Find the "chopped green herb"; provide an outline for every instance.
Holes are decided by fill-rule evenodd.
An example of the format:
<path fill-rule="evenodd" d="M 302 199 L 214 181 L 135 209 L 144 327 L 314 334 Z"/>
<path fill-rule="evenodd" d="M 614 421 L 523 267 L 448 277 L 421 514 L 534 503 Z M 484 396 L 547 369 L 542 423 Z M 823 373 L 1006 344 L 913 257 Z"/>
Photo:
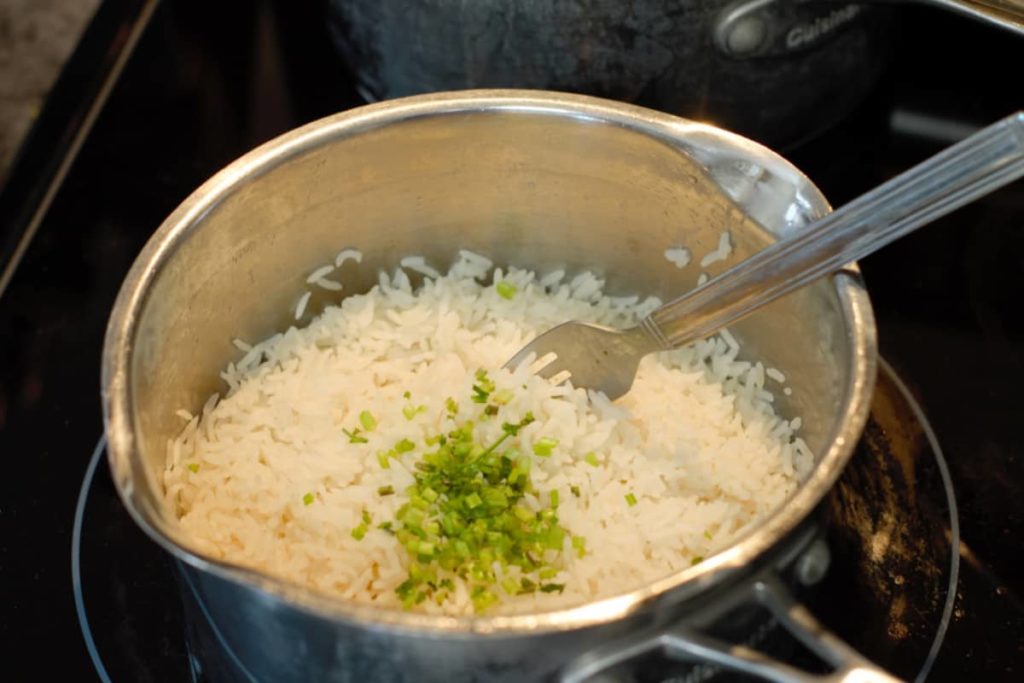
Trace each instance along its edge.
<path fill-rule="evenodd" d="M 315 499 L 313 492 L 307 492 L 302 499 L 303 504 L 307 506 L 312 504 Z"/>
<path fill-rule="evenodd" d="M 585 554 L 585 547 L 586 545 L 584 537 L 574 536 L 571 541 L 572 546 L 577 552 L 578 557 L 582 558 Z"/>
<path fill-rule="evenodd" d="M 377 426 L 376 418 L 368 411 L 365 410 L 360 413 L 359 418 L 361 425 L 366 432 L 373 432 Z"/>
<path fill-rule="evenodd" d="M 558 440 L 548 437 L 543 437 L 534 443 L 532 449 L 535 454 L 541 457 L 548 457 L 552 455 L 554 448 L 559 444 Z"/>
<path fill-rule="evenodd" d="M 634 506 L 638 503 L 636 496 L 631 492 L 625 495 L 625 499 L 627 503 L 630 507 Z"/>
<path fill-rule="evenodd" d="M 471 599 L 476 611 L 482 611 L 497 602 L 498 598 L 494 593 L 482 587 L 477 587 L 471 594 Z"/>
<path fill-rule="evenodd" d="M 490 379 L 485 370 L 479 368 L 475 374 L 476 381 L 472 387 L 473 393 L 472 400 L 476 403 L 486 403 L 491 393 L 495 390 L 495 383 Z"/>
<path fill-rule="evenodd" d="M 570 488 L 571 494 L 577 498 L 581 496 L 579 487 L 576 485 L 571 485 Z"/>
<path fill-rule="evenodd" d="M 506 281 L 501 281 L 495 284 L 495 288 L 498 294 L 503 298 L 507 300 L 513 299 L 518 290 L 516 286 L 510 282 Z"/>
<path fill-rule="evenodd" d="M 503 423 L 502 428 L 507 435 L 513 436 L 517 436 L 521 429 L 535 421 L 534 415 L 530 412 L 527 412 L 519 423 L 511 424 L 513 423 Z"/>
<path fill-rule="evenodd" d="M 547 457 L 551 456 L 554 448 L 559 444 L 559 440 L 549 437 L 542 437 L 533 444 L 533 452 L 540 457 Z"/>
<path fill-rule="evenodd" d="M 377 454 L 377 459 L 382 469 L 390 469 L 390 465 L 388 453 L 384 451 L 379 451 Z"/>
<path fill-rule="evenodd" d="M 361 523 L 352 530 L 351 535 L 355 540 L 360 541 L 364 538 L 367 532 L 368 528 L 366 522 Z"/>
<path fill-rule="evenodd" d="M 393 495 L 395 492 L 393 486 L 388 485 L 386 486 L 379 487 L 377 491 L 378 495 L 382 496 L 386 496 Z"/>
<path fill-rule="evenodd" d="M 372 523 L 372 518 L 369 512 L 365 509 L 363 509 L 361 515 L 362 521 L 368 525 Z"/>
<path fill-rule="evenodd" d="M 391 521 L 386 521 L 379 524 L 377 528 L 382 530 L 390 534 L 394 535 L 393 524 Z"/>
<path fill-rule="evenodd" d="M 704 533 L 704 537 L 708 540 L 712 540 L 713 536 L 710 530 L 705 530 Z"/>
<path fill-rule="evenodd" d="M 402 412 L 406 419 L 411 421 L 419 414 L 427 411 L 427 407 L 424 405 L 415 406 L 410 405 L 403 407 Z"/>
<path fill-rule="evenodd" d="M 694 556 L 691 562 L 691 566 L 694 566 L 700 563 L 704 560 L 704 556 Z"/>
<path fill-rule="evenodd" d="M 346 429 L 342 429 L 342 431 L 349 439 L 349 443 L 368 443 L 368 439 L 360 435 L 360 428 L 355 428 L 350 431 Z"/>
<path fill-rule="evenodd" d="M 491 400 L 496 404 L 500 406 L 507 405 L 514 397 L 513 391 L 504 388 L 497 391 L 492 395 Z"/>
<path fill-rule="evenodd" d="M 454 400 L 455 399 L 448 397 L 445 403 L 447 412 L 453 416 L 457 414 L 459 410 L 458 405 Z"/>
<path fill-rule="evenodd" d="M 197 463 L 190 463 L 186 466 L 191 472 L 196 473 L 198 472 L 199 468 L 199 464 Z"/>
<path fill-rule="evenodd" d="M 397 517 L 407 527 L 419 528 L 423 521 L 424 517 L 423 511 L 421 509 L 410 506 L 406 508 L 404 514 L 401 508 Z"/>
<path fill-rule="evenodd" d="M 405 391 L 403 394 L 403 396 L 406 400 L 410 400 L 411 398 L 411 392 L 409 391 Z"/>
<path fill-rule="evenodd" d="M 597 457 L 594 452 L 589 452 L 584 456 L 584 460 L 589 464 L 594 467 L 599 467 L 599 462 Z"/>
<path fill-rule="evenodd" d="M 535 512 L 523 504 L 524 495 L 538 496 L 529 478 L 532 458 L 521 454 L 522 445 L 515 441 L 523 428 L 535 421 L 532 413 L 502 423 L 499 437 L 484 441 L 477 427 L 515 397 L 509 392 L 497 392 L 493 382 L 483 370 L 475 372 L 471 400 L 481 405 L 471 419 L 459 420 L 454 398 L 445 402 L 454 424 L 447 432 L 426 437 L 412 468 L 414 483 L 404 491 L 409 500 L 398 509 L 391 530 L 409 557 L 408 577 L 394 592 L 406 609 L 427 600 L 442 604 L 454 594 L 454 577 L 466 581 L 474 611 L 484 611 L 501 597 L 543 590 L 549 592 L 562 590 L 565 586 L 547 582 L 559 575 L 570 536 L 558 521 L 559 492 L 550 491 L 550 506 Z M 413 441 L 403 438 L 383 459 L 416 450 Z M 538 440 L 542 451 L 557 445 L 557 440 Z M 393 487 L 381 487 L 377 493 L 391 492 Z M 362 533 L 357 526 L 353 534 Z"/>
<path fill-rule="evenodd" d="M 540 590 L 545 593 L 550 593 L 555 592 L 562 593 L 565 587 L 565 584 L 548 583 L 540 585 Z"/>

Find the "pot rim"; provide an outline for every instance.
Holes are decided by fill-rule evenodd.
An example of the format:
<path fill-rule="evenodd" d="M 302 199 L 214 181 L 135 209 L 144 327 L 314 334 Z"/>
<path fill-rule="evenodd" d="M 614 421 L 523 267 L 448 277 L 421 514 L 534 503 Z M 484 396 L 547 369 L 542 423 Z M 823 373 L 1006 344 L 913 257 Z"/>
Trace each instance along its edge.
<path fill-rule="evenodd" d="M 109 319 L 103 350 L 101 388 L 109 466 L 121 501 L 144 532 L 171 555 L 194 568 L 263 591 L 269 601 L 280 601 L 325 619 L 345 621 L 381 630 L 442 633 L 446 636 L 493 634 L 501 636 L 585 628 L 624 618 L 658 601 L 683 602 L 740 574 L 806 519 L 838 478 L 852 452 L 868 417 L 876 370 L 877 344 L 872 308 L 855 263 L 832 277 L 851 339 L 848 361 L 852 372 L 843 399 L 847 409 L 810 476 L 784 504 L 739 541 L 697 565 L 655 580 L 638 589 L 577 606 L 533 613 L 485 616 L 438 616 L 377 607 L 348 601 L 273 578 L 254 570 L 199 554 L 178 543 L 157 515 L 135 492 L 131 470 L 140 459 L 131 409 L 133 396 L 127 380 L 138 321 L 148 293 L 163 267 L 207 212 L 251 179 L 284 162 L 330 141 L 417 118 L 470 113 L 507 112 L 569 117 L 615 125 L 657 139 L 694 157 L 692 146 L 736 149 L 770 169 L 796 181 L 813 217 L 831 210 L 821 192 L 793 165 L 764 146 L 722 129 L 636 106 L 597 98 L 549 91 L 515 90 L 469 90 L 416 96 L 363 106 L 314 121 L 284 134 L 248 152 L 211 177 L 178 206 L 151 236 L 124 280 Z"/>

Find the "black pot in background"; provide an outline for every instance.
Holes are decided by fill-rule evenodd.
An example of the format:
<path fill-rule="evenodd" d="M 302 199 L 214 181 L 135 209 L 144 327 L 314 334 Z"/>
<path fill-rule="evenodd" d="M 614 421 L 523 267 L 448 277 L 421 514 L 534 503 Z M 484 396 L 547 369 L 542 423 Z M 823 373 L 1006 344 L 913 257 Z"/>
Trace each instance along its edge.
<path fill-rule="evenodd" d="M 434 91 L 473 88 L 540 88 L 596 95 L 631 102 L 725 127 L 777 148 L 791 146 L 823 131 L 855 107 L 871 86 L 886 60 L 889 10 L 875 6 L 770 0 L 637 0 L 627 3 L 615 0 L 328 0 L 328 16 L 335 44 L 357 76 L 362 93 L 372 101 Z"/>

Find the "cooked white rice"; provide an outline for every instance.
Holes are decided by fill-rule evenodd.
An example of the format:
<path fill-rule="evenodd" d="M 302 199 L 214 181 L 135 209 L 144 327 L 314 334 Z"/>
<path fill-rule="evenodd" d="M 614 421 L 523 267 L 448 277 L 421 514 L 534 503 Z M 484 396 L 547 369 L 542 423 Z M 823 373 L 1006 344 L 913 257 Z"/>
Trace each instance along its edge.
<path fill-rule="evenodd" d="M 670 247 L 664 251 L 664 257 L 670 262 L 680 269 L 685 268 L 690 262 L 692 257 L 689 249 L 682 247 Z"/>
<path fill-rule="evenodd" d="M 304 314 L 312 293 L 307 290 L 300 298 L 296 308 L 294 317 L 297 321 L 302 318 Z"/>
<path fill-rule="evenodd" d="M 228 388 L 222 401 L 213 395 L 198 416 L 179 410 L 187 425 L 169 445 L 165 477 L 166 500 L 198 550 L 351 600 L 397 607 L 395 588 L 407 578 L 407 555 L 395 538 L 375 526 L 395 517 L 425 438 L 446 429 L 445 399 L 452 396 L 466 415 L 479 408 L 470 399 L 474 370 L 485 367 L 499 388 L 510 388 L 516 397 L 503 410 L 519 416 L 531 410 L 537 421 L 521 431 L 524 453 L 541 435 L 559 439 L 553 458 L 534 458 L 532 477 L 540 499 L 528 495 L 524 503 L 538 510 L 553 490 L 560 492 L 559 520 L 571 534 L 585 537 L 588 551 L 581 559 L 566 545 L 561 573 L 553 580 L 565 583 L 565 592 L 507 596 L 488 613 L 524 612 L 580 603 L 626 591 L 693 564 L 727 546 L 785 500 L 811 468 L 814 458 L 794 432 L 800 423 L 775 416 L 762 364 L 738 359 L 739 345 L 728 333 L 642 362 L 634 389 L 616 403 L 565 385 L 555 386 L 521 368 L 513 374 L 499 367 L 538 332 L 571 318 L 618 326 L 630 325 L 658 305 L 657 299 L 606 298 L 601 280 L 585 273 L 566 281 L 563 272 L 539 277 L 526 270 L 496 271 L 484 285 L 492 263 L 480 255 L 463 252 L 448 274 L 413 290 L 403 271 L 381 276 L 378 287 L 326 309 L 304 329 L 292 328 L 253 346 L 222 374 Z M 461 614 L 473 612 L 465 584 L 458 583 L 453 597 L 441 607 L 428 600 L 414 609 Z M 379 423 L 366 444 L 351 444 L 341 430 L 355 426 L 361 411 L 369 410 Z M 382 469 L 375 454 L 405 437 L 421 446 Z M 361 541 L 351 536 L 365 509 L 375 522 Z M 407 420 L 405 392 L 428 409 Z M 512 283 L 518 291 L 509 301 L 498 294 L 493 283 Z M 492 438 L 501 432 L 499 424 L 483 423 L 477 429 Z M 398 494 L 382 497 L 377 490 L 391 485 Z M 589 452 L 597 453 L 598 467 L 584 460 Z"/>
<path fill-rule="evenodd" d="M 344 288 L 340 282 L 326 278 L 321 278 L 315 281 L 316 285 L 324 289 L 331 291 L 340 291 Z"/>
<path fill-rule="evenodd" d="M 312 284 L 324 278 L 335 270 L 335 266 L 331 265 L 325 265 L 315 270 L 308 276 L 306 281 L 308 284 Z"/>
<path fill-rule="evenodd" d="M 700 262 L 700 267 L 705 268 L 714 263 L 727 259 L 732 253 L 732 247 L 730 234 L 727 230 L 720 234 L 719 242 L 716 249 L 703 256 Z"/>
<path fill-rule="evenodd" d="M 351 248 L 347 248 L 342 250 L 336 255 L 334 263 L 336 268 L 340 268 L 344 262 L 351 260 L 361 264 L 362 258 L 362 254 L 359 250 Z"/>

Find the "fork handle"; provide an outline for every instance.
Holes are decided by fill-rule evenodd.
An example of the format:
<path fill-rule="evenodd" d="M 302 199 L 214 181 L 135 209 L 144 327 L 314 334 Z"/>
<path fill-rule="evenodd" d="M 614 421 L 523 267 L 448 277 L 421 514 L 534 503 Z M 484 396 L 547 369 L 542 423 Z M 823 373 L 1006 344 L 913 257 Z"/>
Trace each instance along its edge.
<path fill-rule="evenodd" d="M 902 236 L 1024 175 L 1024 110 L 987 127 L 812 223 L 807 229 L 781 239 L 690 292 L 656 309 L 640 325 L 664 348 L 676 347 L 708 336 L 770 302 L 875 251 Z"/>

